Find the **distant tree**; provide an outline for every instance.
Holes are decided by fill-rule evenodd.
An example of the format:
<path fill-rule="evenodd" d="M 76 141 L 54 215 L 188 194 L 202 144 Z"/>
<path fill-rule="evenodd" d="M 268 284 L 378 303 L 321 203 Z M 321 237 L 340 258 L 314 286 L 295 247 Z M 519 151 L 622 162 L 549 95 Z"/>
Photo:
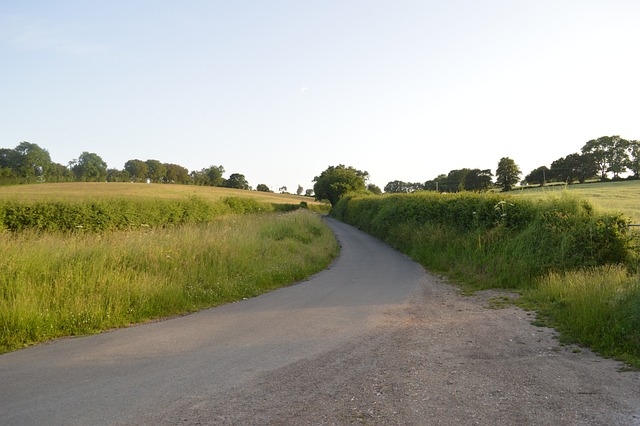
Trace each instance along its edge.
<path fill-rule="evenodd" d="M 629 141 L 624 139 L 619 136 L 610 136 L 610 145 L 606 156 L 608 165 L 607 172 L 613 173 L 613 179 L 619 179 L 621 174 L 626 172 L 629 161 L 629 156 L 627 150 L 629 146 Z"/>
<path fill-rule="evenodd" d="M 279 188 L 279 192 L 282 193 L 286 193 L 287 191 L 287 187 L 285 186 L 283 186 Z"/>
<path fill-rule="evenodd" d="M 205 170 L 206 178 L 207 176 L 207 181 L 206 185 L 213 186 L 223 186 L 224 182 L 223 175 L 225 171 L 224 167 L 221 165 L 219 166 L 211 166 Z"/>
<path fill-rule="evenodd" d="M 150 182 L 159 183 L 164 182 L 166 177 L 166 168 L 164 164 L 157 160 L 150 159 L 146 161 L 148 168 L 148 178 L 152 181 Z"/>
<path fill-rule="evenodd" d="M 176 164 L 168 163 L 163 163 L 166 171 L 165 175 L 164 182 L 169 183 L 188 184 L 190 180 L 189 171 L 184 167 Z"/>
<path fill-rule="evenodd" d="M 593 139 L 589 141 L 583 146 L 581 150 L 583 154 L 591 154 L 594 162 L 599 170 L 600 180 L 606 180 L 607 176 L 607 171 L 609 167 L 608 162 L 608 152 L 613 145 L 612 137 L 604 136 L 597 139 Z"/>
<path fill-rule="evenodd" d="M 471 170 L 467 168 L 459 169 L 451 170 L 447 175 L 443 174 L 440 175 L 434 179 L 426 182 L 423 186 L 424 189 L 432 191 L 445 192 L 458 192 L 465 189 L 465 180 L 467 175 Z"/>
<path fill-rule="evenodd" d="M 128 172 L 132 181 L 143 182 L 148 178 L 149 172 L 149 167 L 147 163 L 143 161 L 137 159 L 133 159 L 126 162 L 124 166 L 124 170 Z"/>
<path fill-rule="evenodd" d="M 576 154 L 578 153 L 567 156 L 567 160 L 569 161 L 569 165 L 574 168 L 574 174 L 580 183 L 584 183 L 587 179 L 591 179 L 598 175 L 598 169 L 596 163 L 593 158 L 592 154 L 587 153 L 585 154 Z"/>
<path fill-rule="evenodd" d="M 532 171 L 531 173 L 525 176 L 525 182 L 528 184 L 538 184 L 543 187 L 551 177 L 550 170 L 547 166 L 540 166 Z"/>
<path fill-rule="evenodd" d="M 256 188 L 257 191 L 264 192 L 271 192 L 269 188 L 266 184 L 258 184 Z"/>
<path fill-rule="evenodd" d="M 67 167 L 59 163 L 51 162 L 47 168 L 46 172 L 46 178 L 47 182 L 71 182 L 75 180 L 75 176 L 73 172 Z"/>
<path fill-rule="evenodd" d="M 70 161 L 70 167 L 75 175 L 77 180 L 82 181 L 105 181 L 107 174 L 107 163 L 97 154 L 84 151 L 77 159 Z"/>
<path fill-rule="evenodd" d="M 416 182 L 415 183 L 396 180 L 388 183 L 385 186 L 384 191 L 387 193 L 409 193 L 421 190 L 424 190 L 424 186 L 422 183 Z"/>
<path fill-rule="evenodd" d="M 305 196 L 312 197 L 314 195 L 313 190 L 314 189 L 307 189 L 305 192 Z"/>
<path fill-rule="evenodd" d="M 432 180 L 426 181 L 423 186 L 426 190 L 439 192 L 443 192 L 447 189 L 443 188 L 443 182 L 447 182 L 448 176 L 445 174 L 441 174 Z"/>
<path fill-rule="evenodd" d="M 492 179 L 493 175 L 490 169 L 481 170 L 479 169 L 471 169 L 465 174 L 464 181 L 464 189 L 468 191 L 484 191 L 488 189 L 492 186 Z"/>
<path fill-rule="evenodd" d="M 634 174 L 635 177 L 640 177 L 640 141 L 636 140 L 630 140 L 629 143 L 628 150 L 629 160 L 627 166 Z"/>
<path fill-rule="evenodd" d="M 382 190 L 376 185 L 372 183 L 368 183 L 370 184 L 367 184 L 367 190 L 376 195 L 380 195 L 382 194 Z"/>
<path fill-rule="evenodd" d="M 13 158 L 14 164 L 14 171 L 19 175 L 25 178 L 35 178 L 37 177 L 44 178 L 45 171 L 51 163 L 51 159 L 48 151 L 40 147 L 36 144 L 24 141 L 19 144 L 15 149 L 16 154 Z"/>
<path fill-rule="evenodd" d="M 385 193 L 404 193 L 409 192 L 407 183 L 403 181 L 395 180 L 396 181 L 391 181 L 386 184 L 384 188 Z"/>
<path fill-rule="evenodd" d="M 202 169 L 199 171 L 192 171 L 189 175 L 193 183 L 197 185 L 208 186 L 223 186 L 225 182 L 223 175 L 225 171 L 223 166 L 211 166 L 207 168 Z"/>
<path fill-rule="evenodd" d="M 594 159 L 594 155 L 590 153 L 582 154 L 574 153 L 558 159 L 552 163 L 547 176 L 554 181 L 563 182 L 570 184 L 577 180 L 581 183 L 595 176 L 599 173 L 599 167 Z"/>
<path fill-rule="evenodd" d="M 314 178 L 314 191 L 316 200 L 328 200 L 333 207 L 343 195 L 348 192 L 358 190 L 364 190 L 369 176 L 368 172 L 358 170 L 350 166 L 348 167 L 340 163 L 338 166 L 330 166 L 319 175 Z"/>
<path fill-rule="evenodd" d="M 496 172 L 496 184 L 501 188 L 503 192 L 509 191 L 520 181 L 519 177 L 521 173 L 519 168 L 513 160 L 507 157 L 500 158 Z"/>
<path fill-rule="evenodd" d="M 8 169 L 13 171 L 17 170 L 17 163 L 18 165 L 17 157 L 17 153 L 14 149 L 0 148 L 0 168 Z"/>
<path fill-rule="evenodd" d="M 230 188 L 248 190 L 249 188 L 249 184 L 243 174 L 233 173 L 225 182 L 224 186 Z"/>
<path fill-rule="evenodd" d="M 130 182 L 131 178 L 129 174 L 126 170 L 111 169 L 107 169 L 107 173 L 106 180 L 108 182 Z"/>
<path fill-rule="evenodd" d="M 300 196 L 300 194 L 301 196 L 304 190 L 302 186 L 300 185 L 298 185 L 296 192 L 296 194 Z"/>

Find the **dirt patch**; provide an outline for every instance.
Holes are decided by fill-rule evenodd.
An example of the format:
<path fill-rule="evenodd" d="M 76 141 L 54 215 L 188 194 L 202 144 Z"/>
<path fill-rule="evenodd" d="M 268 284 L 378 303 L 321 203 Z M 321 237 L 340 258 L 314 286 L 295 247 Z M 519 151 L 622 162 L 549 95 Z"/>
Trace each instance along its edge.
<path fill-rule="evenodd" d="M 530 424 L 543 425 L 640 425 L 640 373 L 623 371 L 623 364 L 597 356 L 587 349 L 560 345 L 553 330 L 530 325 L 535 315 L 504 303 L 500 309 L 488 309 L 495 301 L 516 296 L 489 291 L 463 297 L 456 288 L 431 275 L 420 289 L 403 308 L 388 313 L 386 322 L 373 332 L 317 357 L 302 360 L 275 371 L 261 375 L 250 383 L 243 383 L 218 398 L 196 401 L 175 413 L 166 423 L 177 423 L 188 418 L 188 423 L 207 424 L 299 424 L 496 425 Z"/>

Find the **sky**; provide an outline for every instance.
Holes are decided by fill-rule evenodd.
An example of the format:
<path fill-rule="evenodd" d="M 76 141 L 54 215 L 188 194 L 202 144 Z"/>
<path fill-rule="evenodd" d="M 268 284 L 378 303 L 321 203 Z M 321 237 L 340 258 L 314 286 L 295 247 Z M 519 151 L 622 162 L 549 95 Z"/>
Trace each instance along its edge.
<path fill-rule="evenodd" d="M 13 148 L 25 140 L 48 150 L 53 161 L 66 165 L 85 151 L 99 154 L 111 168 L 122 169 L 129 159 L 154 159 L 195 170 L 222 164 L 228 174 L 243 173 L 253 188 L 262 182 L 272 189 L 313 188 L 313 179 L 329 166 L 343 164 L 369 173 L 371 182 L 382 188 L 390 181 L 424 182 L 456 168 L 496 169 L 500 157 L 511 157 L 526 175 L 535 168 L 577 151 L 589 140 L 610 134 L 640 140 L 640 0 L 387 0 L 288 0 L 204 0 L 16 1 L 0 0 L 0 148 Z"/>

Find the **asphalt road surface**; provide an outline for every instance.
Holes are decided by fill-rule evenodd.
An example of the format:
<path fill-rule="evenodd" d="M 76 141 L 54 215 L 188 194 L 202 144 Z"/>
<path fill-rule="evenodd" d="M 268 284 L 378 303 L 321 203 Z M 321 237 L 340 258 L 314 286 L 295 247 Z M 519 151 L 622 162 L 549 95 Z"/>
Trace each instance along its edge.
<path fill-rule="evenodd" d="M 194 404 L 226 396 L 227 390 L 250 385 L 258 376 L 304 359 L 316 357 L 369 332 L 385 321 L 385 315 L 389 310 L 402 305 L 425 277 L 423 269 L 409 259 L 369 236 L 339 222 L 328 219 L 342 246 L 341 254 L 331 267 L 305 282 L 251 299 L 177 318 L 86 337 L 59 340 L 0 356 L 0 424 L 100 424 L 169 422 L 172 414 Z"/>
<path fill-rule="evenodd" d="M 398 425 L 640 425 L 640 372 L 627 370 L 622 363 L 602 358 L 582 347 L 560 345 L 553 330 L 530 324 L 535 314 L 508 305 L 495 310 L 495 303 L 517 295 L 490 290 L 467 296 L 391 248 L 345 224 L 327 219 L 341 241 L 342 251 L 334 265 L 305 282 L 252 299 L 182 317 L 88 337 L 64 339 L 0 356 L 0 425 L 38 424 L 259 425 L 381 424 Z"/>

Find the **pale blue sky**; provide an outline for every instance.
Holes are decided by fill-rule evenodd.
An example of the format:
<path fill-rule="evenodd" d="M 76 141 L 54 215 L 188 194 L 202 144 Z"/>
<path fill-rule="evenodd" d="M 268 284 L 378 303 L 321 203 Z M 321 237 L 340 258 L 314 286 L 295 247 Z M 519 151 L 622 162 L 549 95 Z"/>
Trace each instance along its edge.
<path fill-rule="evenodd" d="M 53 161 L 65 164 L 84 151 L 96 152 L 112 167 L 122 169 L 127 159 L 151 159 L 180 164 L 191 170 L 222 164 L 229 173 L 242 172 L 254 187 L 261 182 L 273 187 L 312 187 L 312 179 L 329 165 L 346 164 L 370 172 L 371 181 L 382 188 L 390 180 L 424 181 L 457 168 L 495 168 L 503 155 L 513 158 L 525 174 L 560 157 L 578 151 L 587 140 L 613 134 L 640 140 L 640 0 L 485 1 L 481 0 L 199 1 L 120 0 L 102 1 L 0 1 L 0 147 L 12 148 L 25 139 L 49 150 Z"/>

